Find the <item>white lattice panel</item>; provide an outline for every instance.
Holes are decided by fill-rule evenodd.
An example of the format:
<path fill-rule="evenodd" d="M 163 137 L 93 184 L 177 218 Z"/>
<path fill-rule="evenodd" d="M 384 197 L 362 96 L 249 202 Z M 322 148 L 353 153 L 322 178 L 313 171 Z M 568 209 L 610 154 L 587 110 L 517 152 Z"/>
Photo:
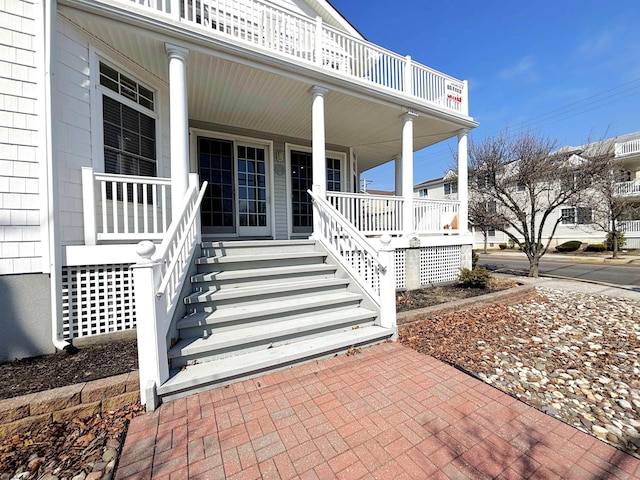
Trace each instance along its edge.
<path fill-rule="evenodd" d="M 436 247 L 422 247 L 420 250 L 420 281 L 422 285 L 436 284 L 454 281 L 458 279 L 460 273 L 461 257 L 461 250 L 460 246 L 440 246 Z"/>
<path fill-rule="evenodd" d="M 117 265 L 99 265 L 63 267 L 62 272 L 62 301 L 63 331 L 65 339 L 92 336 L 135 328 L 135 314 L 133 292 L 133 277 L 128 265 L 119 264 Z"/>
<path fill-rule="evenodd" d="M 373 260 L 367 257 L 366 252 L 353 250 L 351 251 L 343 251 L 342 254 L 352 267 L 365 282 L 370 285 L 374 292 L 379 292 L 379 273 L 377 265 L 373 261 Z"/>
<path fill-rule="evenodd" d="M 406 261 L 406 249 L 395 249 L 395 269 L 396 289 L 401 289 L 406 288 L 406 279 L 405 275 Z"/>

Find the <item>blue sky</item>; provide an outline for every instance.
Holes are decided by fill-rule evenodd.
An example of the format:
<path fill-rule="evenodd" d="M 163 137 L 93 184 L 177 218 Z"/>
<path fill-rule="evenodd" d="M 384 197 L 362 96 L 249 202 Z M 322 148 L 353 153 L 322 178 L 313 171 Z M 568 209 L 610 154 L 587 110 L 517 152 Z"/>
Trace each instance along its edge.
<path fill-rule="evenodd" d="M 529 127 L 541 135 L 557 139 L 560 145 L 581 145 L 587 141 L 640 131 L 640 2 L 636 0 L 618 0 L 611 2 L 591 0 L 520 1 L 478 0 L 331 0 L 332 4 L 370 41 L 402 55 L 411 55 L 414 60 L 459 79 L 469 81 L 470 114 L 481 125 L 470 134 L 477 140 L 507 128 L 515 133 Z M 456 146 L 450 140 L 415 153 L 414 183 L 441 176 L 452 163 L 450 149 Z M 370 189 L 393 190 L 393 167 L 387 165 L 364 173 L 372 182 Z"/>

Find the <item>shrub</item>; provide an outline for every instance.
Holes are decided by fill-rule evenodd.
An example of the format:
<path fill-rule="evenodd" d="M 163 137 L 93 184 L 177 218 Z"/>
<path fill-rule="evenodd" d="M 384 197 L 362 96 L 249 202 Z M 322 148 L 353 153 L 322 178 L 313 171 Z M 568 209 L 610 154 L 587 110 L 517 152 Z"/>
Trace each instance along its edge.
<path fill-rule="evenodd" d="M 490 272 L 484 268 L 476 266 L 471 270 L 465 268 L 461 269 L 461 272 L 458 280 L 463 287 L 468 288 L 486 288 L 487 284 L 491 277 Z"/>
<path fill-rule="evenodd" d="M 626 243 L 626 239 L 624 233 L 620 231 L 617 231 L 616 233 L 618 249 L 622 249 Z M 612 251 L 613 249 L 613 236 L 611 232 L 608 232 L 607 235 L 606 242 L 606 246 L 608 251 Z"/>
<path fill-rule="evenodd" d="M 472 250 L 472 268 L 475 268 L 477 265 L 479 258 L 479 257 L 478 253 L 474 250 Z"/>
<path fill-rule="evenodd" d="M 556 245 L 556 250 L 559 252 L 573 252 L 577 250 L 581 247 L 582 243 L 579 241 L 568 241 L 564 243 L 557 246 Z"/>
<path fill-rule="evenodd" d="M 588 244 L 586 248 L 585 247 L 585 252 L 603 252 L 606 250 L 606 246 L 603 242 L 599 244 Z"/>
<path fill-rule="evenodd" d="M 501 243 L 500 242 L 499 247 L 501 250 L 507 249 L 507 244 L 505 243 Z"/>
<path fill-rule="evenodd" d="M 515 248 L 515 243 L 513 239 L 509 238 L 508 241 L 508 248 L 511 249 Z"/>

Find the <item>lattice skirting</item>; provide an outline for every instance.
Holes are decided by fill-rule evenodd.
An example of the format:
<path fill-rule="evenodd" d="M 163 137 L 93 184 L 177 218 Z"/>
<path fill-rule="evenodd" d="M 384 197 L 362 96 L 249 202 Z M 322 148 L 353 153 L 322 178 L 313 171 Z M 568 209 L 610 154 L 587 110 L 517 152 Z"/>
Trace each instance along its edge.
<path fill-rule="evenodd" d="M 62 302 L 63 330 L 64 338 L 68 339 L 92 336 L 135 328 L 136 323 L 133 293 L 133 277 L 128 264 L 69 266 L 62 268 Z"/>
<path fill-rule="evenodd" d="M 458 279 L 460 273 L 461 259 L 461 246 L 420 247 L 420 281 L 421 285 L 425 285 L 452 282 Z"/>
<path fill-rule="evenodd" d="M 406 288 L 406 279 L 405 275 L 406 267 L 406 249 L 399 248 L 395 250 L 395 273 L 396 289 L 402 289 Z"/>

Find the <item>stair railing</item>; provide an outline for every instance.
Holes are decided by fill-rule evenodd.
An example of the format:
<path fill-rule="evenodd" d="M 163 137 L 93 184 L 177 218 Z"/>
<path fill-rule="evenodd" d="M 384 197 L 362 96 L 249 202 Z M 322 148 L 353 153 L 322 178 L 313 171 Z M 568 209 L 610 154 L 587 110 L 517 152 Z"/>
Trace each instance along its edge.
<path fill-rule="evenodd" d="M 133 265 L 134 293 L 136 311 L 141 403 L 146 404 L 148 410 L 153 410 L 157 405 L 156 387 L 161 385 L 169 378 L 168 345 L 167 336 L 172 324 L 174 314 L 180 298 L 180 294 L 197 246 L 201 239 L 199 220 L 199 208 L 207 186 L 207 181 L 198 189 L 198 174 L 189 174 L 189 185 L 180 209 L 176 214 L 162 242 L 157 250 L 154 244 L 147 240 L 139 243 L 136 250 L 141 259 L 137 264 Z"/>
<path fill-rule="evenodd" d="M 308 191 L 314 206 L 314 237 L 324 245 L 378 305 L 380 309 L 380 325 L 386 328 L 396 329 L 395 291 L 395 249 L 390 245 L 391 237 L 385 233 L 380 239 L 382 246 L 378 251 L 369 242 L 365 236 L 357 230 L 353 226 L 341 213 L 326 200 L 313 191 Z"/>

